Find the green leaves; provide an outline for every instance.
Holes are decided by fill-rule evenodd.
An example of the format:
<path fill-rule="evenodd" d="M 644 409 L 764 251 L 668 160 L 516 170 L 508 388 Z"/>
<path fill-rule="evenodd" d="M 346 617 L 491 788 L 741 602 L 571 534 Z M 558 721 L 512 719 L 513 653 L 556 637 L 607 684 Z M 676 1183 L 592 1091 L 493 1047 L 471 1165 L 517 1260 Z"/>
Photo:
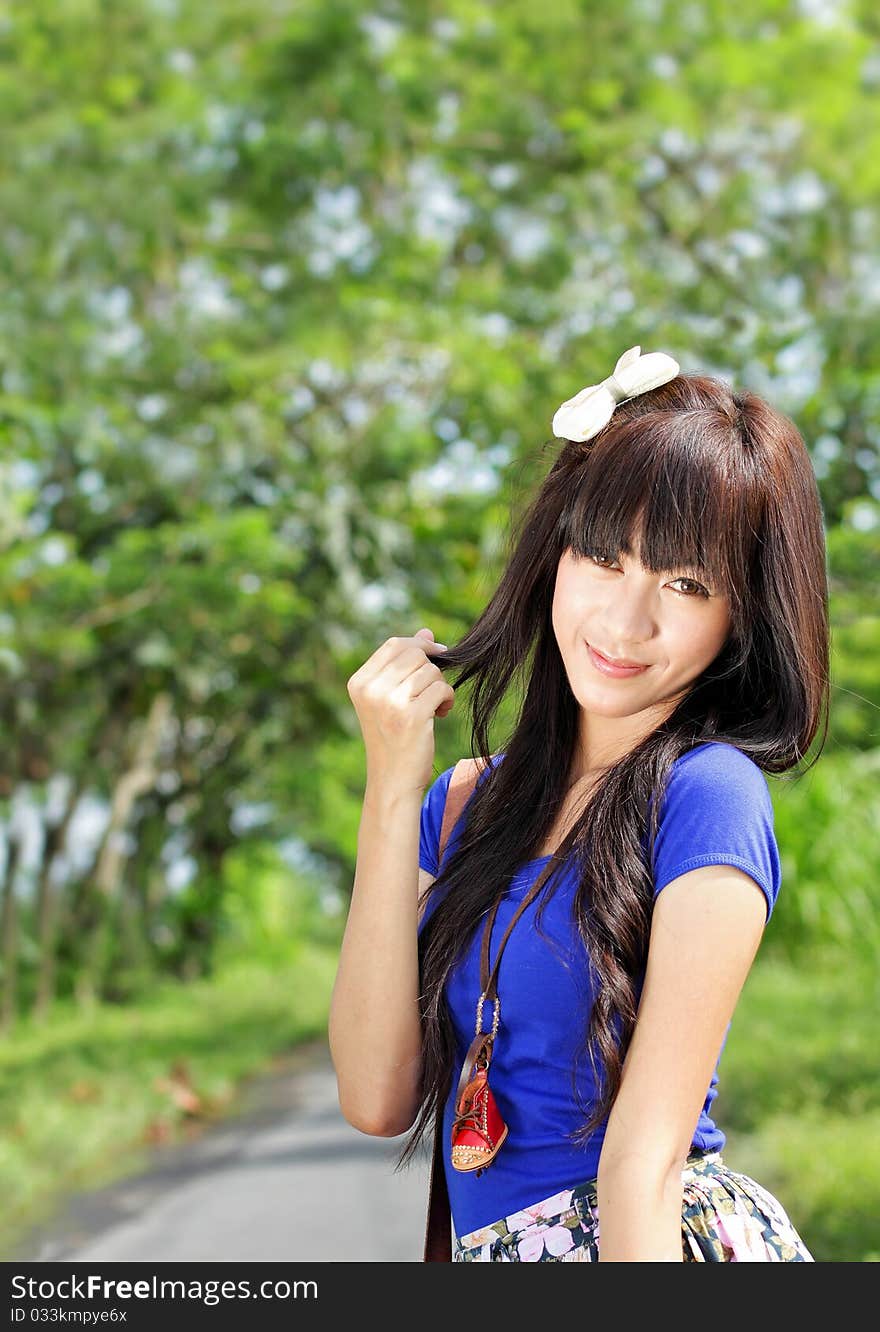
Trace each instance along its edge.
<path fill-rule="evenodd" d="M 157 756 L 157 789 L 134 802 L 114 893 L 162 902 L 171 865 L 189 850 L 210 881 L 225 852 L 284 830 L 319 846 L 336 889 L 346 889 L 353 868 L 360 756 L 344 680 L 383 638 L 428 620 L 450 642 L 478 616 L 500 567 L 511 513 L 552 460 L 553 409 L 635 342 L 669 347 L 682 362 L 758 390 L 794 416 L 814 457 L 828 526 L 835 656 L 834 744 L 858 751 L 877 748 L 877 529 L 863 515 L 878 501 L 876 357 L 876 104 L 871 37 L 854 19 L 830 27 L 790 17 L 788 6 L 705 4 L 680 15 L 639 5 L 452 5 L 440 15 L 415 6 L 376 11 L 354 0 L 311 0 L 249 9 L 220 0 L 210 6 L 21 6 L 2 32 L 4 140 L 0 419 L 0 700 L 3 792 L 61 771 L 105 807 L 124 778 L 156 694 L 173 698 L 173 719 Z M 270 832 L 237 824 L 236 808 L 273 800 Z M 447 730 L 451 762 L 461 747 L 455 720 Z M 806 832 L 798 821 L 789 833 L 797 855 Z M 178 780 L 182 804 L 161 792 Z"/>

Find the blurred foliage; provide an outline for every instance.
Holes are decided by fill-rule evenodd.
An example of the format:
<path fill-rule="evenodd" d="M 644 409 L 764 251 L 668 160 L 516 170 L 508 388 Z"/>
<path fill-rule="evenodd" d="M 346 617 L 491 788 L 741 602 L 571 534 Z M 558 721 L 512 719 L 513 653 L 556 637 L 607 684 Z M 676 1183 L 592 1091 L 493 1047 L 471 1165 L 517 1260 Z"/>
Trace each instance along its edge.
<path fill-rule="evenodd" d="M 772 782 L 785 884 L 764 949 L 792 964 L 825 946 L 845 965 L 877 957 L 880 712 L 880 390 L 875 350 L 880 263 L 880 58 L 876 12 L 863 0 L 819 13 L 785 0 L 703 0 L 679 9 L 647 0 L 561 0 L 538 8 L 528 0 L 258 0 L 39 0 L 0 10 L 0 255 L 5 295 L 0 310 L 0 820 L 7 849 L 0 882 L 0 1021 L 7 1034 L 68 1000 L 148 1003 L 158 975 L 195 982 L 243 955 L 276 967 L 291 937 L 337 938 L 354 867 L 365 763 L 345 680 L 386 637 L 428 625 L 449 644 L 478 616 L 502 568 L 510 522 L 555 455 L 549 424 L 556 406 L 633 344 L 674 348 L 683 365 L 753 388 L 795 419 L 811 452 L 826 518 L 833 627 L 833 711 L 826 755 L 799 783 Z M 437 728 L 437 773 L 467 751 L 464 699 Z M 816 1174 L 809 1204 L 820 1219 L 833 1196 Z M 830 1162 L 860 1168 L 825 1142 Z"/>
<path fill-rule="evenodd" d="M 704 1 L 681 12 L 635 0 L 608 9 L 594 0 L 422 3 L 290 0 L 242 6 L 232 0 L 61 0 L 5 9 L 0 20 L 3 305 L 0 309 L 0 713 L 4 729 L 0 806 L 7 847 L 0 914 L 3 1027 L 67 994 L 124 1001 L 147 991 L 156 973 L 192 980 L 241 950 L 271 951 L 292 932 L 332 937 L 353 873 L 363 780 L 362 740 L 344 682 L 385 637 L 427 625 L 450 644 L 478 616 L 503 566 L 511 521 L 554 456 L 549 424 L 555 406 L 634 343 L 675 348 L 683 363 L 757 390 L 796 419 L 813 458 L 827 524 L 835 692 L 827 756 L 797 787 L 773 786 L 787 883 L 767 946 L 791 955 L 819 940 L 866 954 L 876 948 L 880 610 L 880 390 L 875 353 L 880 241 L 876 16 L 864 5 L 813 18 L 784 0 Z M 437 772 L 467 750 L 461 705 L 438 728 Z"/>
<path fill-rule="evenodd" d="M 880 1001 L 880 978 L 874 958 L 869 964 L 855 957 L 842 966 L 840 949 L 802 951 L 797 965 L 763 957 L 747 979 L 724 1050 L 716 1109 L 729 1137 L 722 1151 L 727 1165 L 752 1175 L 777 1194 L 817 1261 L 880 1261 L 880 1233 L 877 1222 L 880 1191 L 880 1080 L 878 1074 L 876 1015 Z"/>
<path fill-rule="evenodd" d="M 877 964 L 880 953 L 880 882 L 877 871 L 880 836 L 880 748 L 861 753 L 829 752 L 802 776 L 791 782 L 784 778 L 770 778 L 776 838 L 779 847 L 782 876 L 780 896 L 762 948 L 794 959 L 820 947 L 837 947 L 841 959 Z"/>

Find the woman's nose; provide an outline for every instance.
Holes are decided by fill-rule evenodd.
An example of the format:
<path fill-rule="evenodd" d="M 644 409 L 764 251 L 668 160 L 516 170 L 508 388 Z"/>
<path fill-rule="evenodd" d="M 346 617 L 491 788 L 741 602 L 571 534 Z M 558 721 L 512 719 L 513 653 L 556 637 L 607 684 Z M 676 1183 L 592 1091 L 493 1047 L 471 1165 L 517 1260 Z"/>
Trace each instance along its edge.
<path fill-rule="evenodd" d="M 656 632 L 656 621 L 651 602 L 651 593 L 645 590 L 632 590 L 619 589 L 609 602 L 605 618 L 606 629 L 613 641 L 607 645 L 610 650 L 617 650 L 623 657 L 629 649 L 635 650 L 652 639 Z"/>

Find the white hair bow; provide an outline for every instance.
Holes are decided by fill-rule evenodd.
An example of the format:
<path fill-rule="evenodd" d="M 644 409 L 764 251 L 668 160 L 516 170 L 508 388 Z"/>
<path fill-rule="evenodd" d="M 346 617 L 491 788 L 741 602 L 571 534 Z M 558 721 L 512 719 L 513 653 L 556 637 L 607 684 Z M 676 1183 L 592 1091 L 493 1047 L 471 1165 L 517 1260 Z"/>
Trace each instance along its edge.
<path fill-rule="evenodd" d="M 553 434 L 557 437 L 579 442 L 589 439 L 606 425 L 619 402 L 650 390 L 674 378 L 679 372 L 679 363 L 670 356 L 661 352 L 640 355 L 640 345 L 627 350 L 618 360 L 612 374 L 598 384 L 587 386 L 572 398 L 562 403 L 555 413 L 552 423 Z"/>

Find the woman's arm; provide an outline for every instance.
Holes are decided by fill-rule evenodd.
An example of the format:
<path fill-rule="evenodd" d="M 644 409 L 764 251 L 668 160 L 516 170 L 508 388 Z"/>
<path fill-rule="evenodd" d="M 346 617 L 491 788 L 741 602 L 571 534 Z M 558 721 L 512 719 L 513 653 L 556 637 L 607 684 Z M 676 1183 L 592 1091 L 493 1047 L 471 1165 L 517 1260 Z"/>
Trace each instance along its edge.
<path fill-rule="evenodd" d="M 417 790 L 396 792 L 389 787 L 371 789 L 368 782 L 359 829 L 356 873 L 331 1004 L 328 1033 L 343 1116 L 357 1129 L 375 1136 L 395 1136 L 409 1130 L 417 1112 L 421 1057 L 421 1032 L 418 1002 L 417 901 L 420 874 L 418 863 L 421 798 Z"/>
<path fill-rule="evenodd" d="M 654 903 L 648 959 L 636 1025 L 624 1064 L 620 1088 L 610 1113 L 598 1170 L 599 1261 L 682 1261 L 682 1173 L 724 1037 L 761 940 L 766 919 L 766 899 L 752 876 L 727 864 L 695 868 L 668 883 Z"/>
<path fill-rule="evenodd" d="M 421 804 L 434 766 L 434 718 L 448 715 L 455 695 L 428 654 L 448 650 L 434 641 L 428 628 L 409 638 L 389 637 L 347 682 L 363 733 L 367 764 L 366 788 L 358 836 L 356 872 L 331 1003 L 328 1033 L 342 1113 L 355 1128 L 375 1136 L 397 1136 L 412 1127 L 420 1101 L 421 1055 L 417 913 L 417 894 L 425 888 L 420 881 L 419 853 Z"/>

